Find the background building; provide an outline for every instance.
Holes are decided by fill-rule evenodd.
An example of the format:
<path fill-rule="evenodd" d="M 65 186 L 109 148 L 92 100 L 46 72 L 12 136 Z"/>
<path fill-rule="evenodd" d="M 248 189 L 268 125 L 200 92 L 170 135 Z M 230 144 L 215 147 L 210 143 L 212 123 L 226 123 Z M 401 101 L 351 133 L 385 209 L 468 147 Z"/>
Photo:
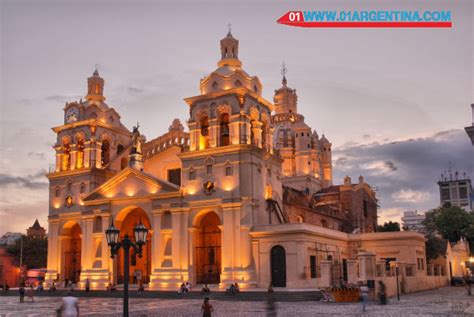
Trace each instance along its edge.
<path fill-rule="evenodd" d="M 21 238 L 22 234 L 17 232 L 6 232 L 0 239 L 0 245 L 6 245 L 4 246 L 14 245 L 16 241 L 17 240 Z"/>
<path fill-rule="evenodd" d="M 423 222 L 425 219 L 425 214 L 421 214 L 416 211 L 405 211 L 403 217 L 401 218 L 402 222 L 402 228 L 405 230 L 412 231 L 416 231 L 422 233 L 426 232 L 425 231 L 425 225 L 424 227 Z"/>
<path fill-rule="evenodd" d="M 33 225 L 27 229 L 27 236 L 33 238 L 38 239 L 42 239 L 46 238 L 46 232 L 45 228 L 41 227 L 37 219 L 36 219 Z"/>
<path fill-rule="evenodd" d="M 446 203 L 449 203 L 453 206 L 457 206 L 462 208 L 468 211 L 472 210 L 472 196 L 473 192 L 471 180 L 465 173 L 461 176 L 457 170 L 454 174 L 450 171 L 448 171 L 447 175 L 441 173 L 441 178 L 438 183 L 440 192 L 440 204 L 443 205 Z"/>

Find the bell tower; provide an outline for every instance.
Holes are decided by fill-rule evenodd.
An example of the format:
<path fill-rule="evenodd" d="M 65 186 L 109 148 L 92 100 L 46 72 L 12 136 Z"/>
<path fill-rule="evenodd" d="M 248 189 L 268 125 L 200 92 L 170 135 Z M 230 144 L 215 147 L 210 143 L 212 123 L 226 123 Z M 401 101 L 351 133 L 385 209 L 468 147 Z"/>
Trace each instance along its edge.
<path fill-rule="evenodd" d="M 104 85 L 104 79 L 100 76 L 97 68 L 96 68 L 92 76 L 88 78 L 88 91 L 86 96 L 86 100 L 93 101 L 103 101 L 105 100 L 105 96 L 103 95 Z"/>
<path fill-rule="evenodd" d="M 275 114 L 288 113 L 297 113 L 297 97 L 296 90 L 292 89 L 287 86 L 287 81 L 286 77 L 287 69 L 283 62 L 281 73 L 283 77 L 282 80 L 282 87 L 275 91 L 274 99 L 275 109 Z"/>
<path fill-rule="evenodd" d="M 238 58 L 238 49 L 239 41 L 232 36 L 231 31 L 229 25 L 229 30 L 226 37 L 220 41 L 221 51 L 221 59 L 218 63 L 218 67 L 229 66 L 241 67 L 242 65 L 241 61 Z"/>

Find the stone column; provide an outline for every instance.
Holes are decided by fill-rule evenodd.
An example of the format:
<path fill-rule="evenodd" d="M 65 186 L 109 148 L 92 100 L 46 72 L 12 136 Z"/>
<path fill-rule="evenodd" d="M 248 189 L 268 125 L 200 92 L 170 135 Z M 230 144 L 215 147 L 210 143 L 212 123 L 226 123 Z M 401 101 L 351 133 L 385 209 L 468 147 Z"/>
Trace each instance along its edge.
<path fill-rule="evenodd" d="M 347 260 L 347 265 L 348 279 L 348 283 L 353 284 L 357 284 L 358 278 L 358 273 L 357 260 Z"/>
<path fill-rule="evenodd" d="M 181 255 L 180 253 L 181 249 L 180 247 L 182 234 L 181 231 L 181 213 L 179 212 L 173 212 L 172 215 L 172 256 L 173 268 L 180 268 L 181 260 Z"/>
<path fill-rule="evenodd" d="M 365 281 L 370 280 L 374 280 L 376 275 L 375 257 L 375 253 L 367 252 L 359 252 L 358 254 L 359 266 L 359 280 Z"/>
<path fill-rule="evenodd" d="M 59 234 L 59 222 L 55 221 L 56 222 L 49 221 L 48 230 L 48 243 L 47 266 L 47 272 L 45 278 L 46 285 L 50 286 L 57 276 L 59 272 L 59 264 L 60 242 L 58 232 Z"/>
<path fill-rule="evenodd" d="M 162 256 L 163 250 L 162 252 L 161 237 L 162 233 L 161 232 L 161 226 L 162 213 L 153 213 L 153 228 L 152 243 L 151 270 L 153 272 L 161 267 Z"/>
<path fill-rule="evenodd" d="M 331 285 L 331 265 L 332 265 L 331 261 L 324 260 L 320 262 L 321 272 L 320 287 L 330 287 Z"/>

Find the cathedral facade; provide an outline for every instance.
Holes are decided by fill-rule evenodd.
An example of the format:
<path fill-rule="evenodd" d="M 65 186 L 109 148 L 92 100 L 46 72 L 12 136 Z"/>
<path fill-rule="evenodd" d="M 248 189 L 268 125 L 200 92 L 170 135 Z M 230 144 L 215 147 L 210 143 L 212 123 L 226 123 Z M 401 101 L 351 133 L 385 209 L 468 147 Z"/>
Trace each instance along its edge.
<path fill-rule="evenodd" d="M 296 91 L 288 86 L 284 73 L 281 87 L 275 91 L 273 103 L 262 97 L 262 85 L 258 77 L 249 75 L 243 68 L 239 55 L 239 42 L 230 32 L 220 42 L 221 57 L 215 70 L 200 81 L 200 94 L 184 99 L 188 106 L 187 131 L 178 119 L 173 120 L 166 134 L 148 141 L 140 134 L 138 125 L 131 131 L 121 123 L 120 115 L 105 103 L 104 80 L 96 70 L 88 80 L 87 93 L 84 100 L 68 103 L 64 107 L 64 124 L 52 129 L 57 134 L 55 170 L 49 173 L 50 189 L 48 264 L 47 282 L 69 279 L 83 286 L 86 279 L 90 279 L 92 288 L 103 289 L 109 283 L 122 284 L 124 278 L 123 253 L 111 259 L 104 232 L 112 223 L 125 235 L 133 236 L 133 227 L 140 222 L 150 229 L 142 257 L 131 254 L 130 276 L 142 279 L 151 289 L 174 288 L 187 280 L 194 284 L 215 284 L 223 287 L 237 281 L 242 287 L 267 287 L 270 282 L 276 287 L 315 287 L 329 285 L 341 279 L 353 283 L 362 276 L 359 270 L 391 252 L 388 247 L 378 256 L 377 213 L 377 200 L 374 192 L 361 176 L 355 185 L 348 176 L 342 185 L 333 185 L 331 143 L 324 135 L 320 136 L 304 122 L 304 116 L 298 113 Z M 424 259 L 424 239 L 413 232 L 393 237 L 396 246 L 406 242 L 407 250 L 394 249 L 395 257 L 416 263 L 420 257 Z"/>

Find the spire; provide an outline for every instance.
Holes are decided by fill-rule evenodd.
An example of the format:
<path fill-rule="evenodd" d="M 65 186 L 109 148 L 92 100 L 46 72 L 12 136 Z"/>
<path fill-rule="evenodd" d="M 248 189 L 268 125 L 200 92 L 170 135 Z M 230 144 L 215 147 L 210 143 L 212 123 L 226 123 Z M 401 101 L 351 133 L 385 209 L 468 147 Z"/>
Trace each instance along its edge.
<path fill-rule="evenodd" d="M 96 63 L 95 68 L 95 69 L 91 77 L 88 78 L 88 92 L 86 96 L 87 101 L 88 100 L 97 101 L 103 101 L 106 99 L 103 95 L 104 83 L 105 83 L 104 79 L 100 77 L 98 70 L 98 66 Z"/>
<path fill-rule="evenodd" d="M 282 80 L 282 84 L 285 88 L 287 84 L 286 73 L 287 75 L 287 69 L 285 64 L 283 61 L 281 70 Z"/>
<path fill-rule="evenodd" d="M 228 32 L 225 38 L 220 41 L 221 53 L 221 59 L 218 63 L 218 67 L 231 66 L 237 67 L 241 67 L 242 65 L 241 61 L 238 58 L 238 49 L 239 41 L 232 36 L 231 30 L 231 26 L 229 23 L 228 28 Z"/>

